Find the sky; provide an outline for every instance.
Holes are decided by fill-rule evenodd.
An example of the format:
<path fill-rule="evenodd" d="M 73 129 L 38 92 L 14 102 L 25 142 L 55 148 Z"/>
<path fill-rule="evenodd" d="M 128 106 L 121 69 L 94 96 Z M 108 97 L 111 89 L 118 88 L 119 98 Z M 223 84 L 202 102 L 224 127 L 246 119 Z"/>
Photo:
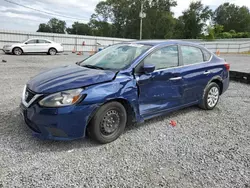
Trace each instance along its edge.
<path fill-rule="evenodd" d="M 97 3 L 102 0 L 0 0 L 0 29 L 16 30 L 21 31 L 36 31 L 40 23 L 47 23 L 51 17 L 55 17 L 66 21 L 68 27 L 70 27 L 74 21 L 77 21 L 87 23 L 94 12 L 95 7 Z M 237 5 L 242 6 L 244 5 L 250 8 L 250 0 L 202 0 L 203 4 L 210 6 L 210 8 L 214 10 L 221 4 L 227 2 L 234 3 Z M 172 9 L 176 17 L 180 16 L 184 10 L 188 8 L 190 2 L 196 0 L 177 0 L 177 6 Z M 68 17 L 68 18 L 57 16 L 53 16 L 23 7 L 8 2 L 6 1 L 10 1 L 37 9 L 54 14 L 64 15 Z"/>

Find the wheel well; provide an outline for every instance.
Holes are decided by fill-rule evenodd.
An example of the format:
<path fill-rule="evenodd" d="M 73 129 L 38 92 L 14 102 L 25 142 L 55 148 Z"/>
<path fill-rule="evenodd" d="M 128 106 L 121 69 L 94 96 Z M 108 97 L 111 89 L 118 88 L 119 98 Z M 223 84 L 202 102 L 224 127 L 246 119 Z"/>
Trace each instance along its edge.
<path fill-rule="evenodd" d="M 56 51 L 57 52 L 58 52 L 56 48 L 52 47 L 50 47 L 48 51 L 49 53 L 50 49 L 55 49 Z"/>
<path fill-rule="evenodd" d="M 112 101 L 116 101 L 120 103 L 125 107 L 127 114 L 127 119 L 128 117 L 127 121 L 127 124 L 131 124 L 134 120 L 135 122 L 135 118 L 136 116 L 133 108 L 127 100 L 123 99 L 117 99 Z"/>
<path fill-rule="evenodd" d="M 23 49 L 19 47 L 15 47 L 12 49 L 12 53 L 14 53 L 14 49 L 17 48 L 21 49 L 22 53 L 23 51 Z"/>
<path fill-rule="evenodd" d="M 135 121 L 136 116 L 134 110 L 128 101 L 124 99 L 112 99 L 114 100 L 110 100 L 102 104 L 101 106 L 106 104 L 110 102 L 115 102 L 113 101 L 121 103 L 124 107 L 127 113 L 127 125 L 128 125 Z M 87 126 L 87 128 L 91 120 L 97 112 L 100 107 L 100 105 L 90 116 L 88 119 Z"/>
<path fill-rule="evenodd" d="M 211 84 L 213 82 L 217 84 L 220 88 L 220 94 L 222 94 L 223 88 L 223 84 L 221 80 L 217 79 L 213 80 L 212 79 Z"/>

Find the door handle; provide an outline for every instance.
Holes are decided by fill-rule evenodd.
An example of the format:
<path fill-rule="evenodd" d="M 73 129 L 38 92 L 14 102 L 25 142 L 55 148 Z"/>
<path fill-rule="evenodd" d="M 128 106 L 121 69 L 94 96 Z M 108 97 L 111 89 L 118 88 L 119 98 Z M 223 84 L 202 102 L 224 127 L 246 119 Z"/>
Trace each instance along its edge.
<path fill-rule="evenodd" d="M 183 78 L 181 77 L 174 77 L 172 78 L 168 79 L 170 80 L 181 80 Z"/>
<path fill-rule="evenodd" d="M 204 71 L 206 72 L 202 73 L 206 75 L 211 73 L 211 71 Z"/>

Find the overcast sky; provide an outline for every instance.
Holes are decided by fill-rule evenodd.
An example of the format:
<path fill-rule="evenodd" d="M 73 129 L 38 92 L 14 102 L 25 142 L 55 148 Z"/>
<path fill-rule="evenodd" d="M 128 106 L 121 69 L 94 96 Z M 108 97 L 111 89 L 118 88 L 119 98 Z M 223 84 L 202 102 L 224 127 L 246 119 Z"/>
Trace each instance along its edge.
<path fill-rule="evenodd" d="M 6 2 L 5 0 L 0 0 L 0 29 L 5 29 L 27 31 L 36 31 L 40 23 L 47 23 L 50 18 L 55 17 L 66 21 L 69 27 L 77 19 L 72 19 L 74 18 L 78 18 L 78 21 L 87 23 L 92 13 L 94 13 L 94 9 L 96 5 L 100 0 L 35 0 L 8 0 L 14 2 L 37 9 L 44 11 L 66 16 L 71 18 L 66 18 L 58 16 L 52 16 L 45 14 L 39 12 Z M 244 5 L 250 8 L 250 0 L 202 0 L 202 4 L 208 5 L 214 10 L 217 6 L 225 2 L 234 3 L 241 6 Z M 175 13 L 175 17 L 180 16 L 183 10 L 187 9 L 189 4 L 193 0 L 177 0 L 178 6 L 171 10 Z"/>

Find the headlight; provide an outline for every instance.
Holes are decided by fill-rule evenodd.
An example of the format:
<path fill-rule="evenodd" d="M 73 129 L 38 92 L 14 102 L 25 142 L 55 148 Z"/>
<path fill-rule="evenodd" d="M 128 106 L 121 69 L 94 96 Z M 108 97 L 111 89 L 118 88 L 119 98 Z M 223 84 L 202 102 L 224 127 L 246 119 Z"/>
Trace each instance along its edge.
<path fill-rule="evenodd" d="M 72 90 L 69 90 L 60 92 L 53 94 L 50 95 L 41 100 L 39 103 L 41 106 L 50 107 L 59 107 L 72 105 L 76 103 L 84 97 L 85 96 L 80 93 L 84 90 L 82 89 L 76 89 Z"/>

